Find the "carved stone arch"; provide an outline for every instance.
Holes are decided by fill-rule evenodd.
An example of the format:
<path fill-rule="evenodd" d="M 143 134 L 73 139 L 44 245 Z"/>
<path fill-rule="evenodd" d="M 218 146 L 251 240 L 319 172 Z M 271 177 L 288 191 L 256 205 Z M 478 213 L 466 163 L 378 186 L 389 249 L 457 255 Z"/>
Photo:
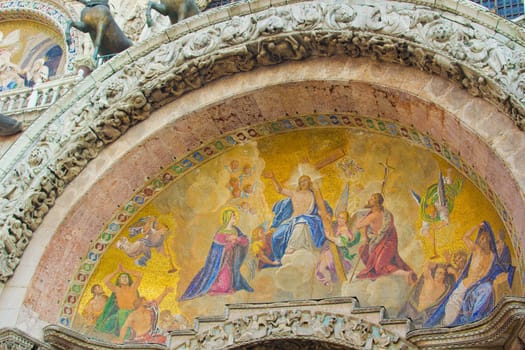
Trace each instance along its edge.
<path fill-rule="evenodd" d="M 63 190 L 106 145 L 115 141 L 132 126 L 149 117 L 152 112 L 190 92 L 210 84 L 223 77 L 260 68 L 311 58 L 339 56 L 354 57 L 360 56 L 403 65 L 413 66 L 461 84 L 473 94 L 493 103 L 519 127 L 523 127 L 523 120 L 525 115 L 522 64 L 525 53 L 522 30 L 498 19 L 471 4 L 444 3 L 440 8 L 433 8 L 433 2 L 389 2 L 366 5 L 354 3 L 308 2 L 270 7 L 263 1 L 254 1 L 206 13 L 171 27 L 165 32 L 122 53 L 96 71 L 32 125 L 3 157 L 0 172 L 2 176 L 1 231 L 5 238 L 1 252 L 1 280 L 6 282 L 13 273 L 30 238 Z M 519 169 L 510 167 L 509 171 L 522 201 L 524 189 Z M 479 44 L 481 56 L 468 53 L 473 44 Z M 462 13 L 474 21 L 472 26 L 464 24 Z M 454 42 L 457 46 L 449 47 L 444 42 Z M 518 230 L 525 226 L 521 221 Z"/>
<path fill-rule="evenodd" d="M 260 310 L 260 304 L 251 309 L 248 304 L 235 309 L 235 315 L 230 315 L 222 320 L 210 320 L 204 319 L 197 321 L 195 335 L 180 335 L 174 334 L 171 339 L 170 348 L 179 350 L 200 349 L 274 349 L 276 345 L 288 349 L 299 349 L 307 344 L 316 344 L 305 349 L 417 349 L 414 345 L 406 341 L 390 329 L 380 324 L 374 323 L 359 313 L 355 300 L 350 300 L 351 304 L 342 303 L 338 304 L 340 312 L 334 312 L 329 300 L 322 300 L 317 302 L 290 302 L 273 304 L 265 304 L 266 310 Z"/>

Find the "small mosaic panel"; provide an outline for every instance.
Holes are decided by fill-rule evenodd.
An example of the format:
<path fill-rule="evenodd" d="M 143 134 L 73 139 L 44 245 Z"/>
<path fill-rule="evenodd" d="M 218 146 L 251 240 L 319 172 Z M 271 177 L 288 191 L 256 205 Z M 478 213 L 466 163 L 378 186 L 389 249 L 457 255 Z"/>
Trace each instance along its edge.
<path fill-rule="evenodd" d="M 0 29 L 3 35 L 0 41 L 1 48 L 10 50 L 12 58 L 12 63 L 22 71 L 31 71 L 40 72 L 41 76 L 45 71 L 34 64 L 39 58 L 47 68 L 46 74 L 48 78 L 68 72 L 74 72 L 74 60 L 76 56 L 75 42 L 67 48 L 63 47 L 64 43 L 63 31 L 69 18 L 59 9 L 50 4 L 37 1 L 0 1 L 0 10 L 3 20 Z M 36 82 L 29 77 L 22 86 L 31 86 Z M 19 39 L 12 43 L 8 42 L 8 39 Z M 14 21 L 14 27 L 8 24 Z M 17 35 L 16 29 L 20 30 Z"/>

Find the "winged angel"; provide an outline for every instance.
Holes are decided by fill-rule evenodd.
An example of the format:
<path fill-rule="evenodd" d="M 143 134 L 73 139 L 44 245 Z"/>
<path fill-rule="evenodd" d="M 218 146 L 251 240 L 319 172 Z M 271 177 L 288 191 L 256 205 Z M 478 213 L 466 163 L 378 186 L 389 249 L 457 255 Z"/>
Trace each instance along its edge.
<path fill-rule="evenodd" d="M 455 199 L 462 189 L 463 181 L 461 180 L 452 181 L 451 173 L 451 169 L 449 168 L 445 177 L 440 170 L 437 183 L 430 185 L 423 196 L 421 196 L 413 190 L 411 192 L 413 197 L 419 206 L 419 215 L 422 221 L 421 234 L 428 237 L 431 231 L 433 232 L 434 244 L 434 253 L 436 256 L 435 247 L 435 231 L 436 231 L 449 224 L 449 218 L 454 206 Z"/>

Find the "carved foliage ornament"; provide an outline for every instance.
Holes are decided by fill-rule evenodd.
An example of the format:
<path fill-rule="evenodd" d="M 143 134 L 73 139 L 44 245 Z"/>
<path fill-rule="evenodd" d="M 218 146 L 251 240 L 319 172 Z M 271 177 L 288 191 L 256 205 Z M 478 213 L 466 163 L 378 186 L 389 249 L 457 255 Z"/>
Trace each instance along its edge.
<path fill-rule="evenodd" d="M 0 349 L 27 350 L 49 350 L 52 348 L 36 340 L 17 330 L 3 328 L 5 329 L 0 329 Z"/>
<path fill-rule="evenodd" d="M 0 236 L 0 281 L 5 281 L 11 276 L 30 237 L 63 189 L 105 145 L 114 141 L 135 124 L 148 117 L 152 111 L 187 92 L 227 75 L 292 60 L 339 55 L 355 57 L 364 56 L 379 60 L 414 66 L 459 82 L 474 95 L 490 100 L 506 112 L 520 128 L 525 128 L 525 47 L 476 23 L 468 23 L 460 16 L 409 3 L 389 2 L 363 5 L 350 2 L 319 2 L 315 1 L 272 8 L 240 17 L 236 17 L 183 35 L 170 35 L 179 39 L 154 47 L 154 41 L 143 43 L 143 51 L 136 47 L 131 54 L 139 55 L 130 63 L 108 63 L 116 73 L 109 73 L 106 65 L 91 75 L 102 83 L 97 87 L 92 79 L 79 84 L 76 95 L 60 100 L 65 112 L 50 110 L 44 117 L 51 121 L 39 130 L 35 142 L 13 157 L 20 166 L 13 167 L 3 178 L 0 188 Z M 31 160 L 33 149 L 46 148 L 46 159 L 39 162 Z M 180 30 L 180 26 L 172 26 L 166 33 L 168 38 L 171 31 Z"/>
<path fill-rule="evenodd" d="M 248 315 L 236 320 L 228 322 L 199 333 L 194 337 L 174 347 L 178 350 L 216 349 L 229 348 L 240 348 L 246 345 L 274 339 L 311 339 L 368 350 L 377 349 L 416 349 L 413 345 L 400 339 L 400 337 L 390 333 L 379 327 L 357 318 L 320 312 L 313 312 L 306 310 L 289 310 L 282 309 L 260 314 Z M 172 345 L 177 343 L 176 335 L 172 340 Z"/>

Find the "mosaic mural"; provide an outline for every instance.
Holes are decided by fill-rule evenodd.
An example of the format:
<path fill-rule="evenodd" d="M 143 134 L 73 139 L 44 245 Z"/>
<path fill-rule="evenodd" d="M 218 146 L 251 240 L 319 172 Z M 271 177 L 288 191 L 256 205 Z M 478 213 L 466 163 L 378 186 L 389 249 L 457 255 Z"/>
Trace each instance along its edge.
<path fill-rule="evenodd" d="M 32 87 L 40 83 L 47 81 L 53 77 L 60 74 L 64 71 L 65 57 L 61 42 L 60 36 L 52 30 L 41 24 L 29 21 L 13 20 L 0 23 L 0 91 L 4 91 L 22 87 Z"/>
<path fill-rule="evenodd" d="M 207 145 L 163 171 L 120 209 L 89 252 L 64 301 L 60 322 L 94 338 L 117 342 L 165 342 L 169 331 L 191 327 L 193 318 L 204 315 L 220 315 L 228 303 L 275 301 L 346 296 L 357 296 L 363 306 L 385 305 L 391 317 L 410 317 L 416 327 L 454 326 L 473 322 L 486 316 L 503 295 L 521 295 L 521 283 L 507 229 L 513 228 L 498 200 L 486 186 L 457 156 L 424 135 L 397 125 L 368 118 L 335 115 L 297 118 L 239 131 Z"/>

